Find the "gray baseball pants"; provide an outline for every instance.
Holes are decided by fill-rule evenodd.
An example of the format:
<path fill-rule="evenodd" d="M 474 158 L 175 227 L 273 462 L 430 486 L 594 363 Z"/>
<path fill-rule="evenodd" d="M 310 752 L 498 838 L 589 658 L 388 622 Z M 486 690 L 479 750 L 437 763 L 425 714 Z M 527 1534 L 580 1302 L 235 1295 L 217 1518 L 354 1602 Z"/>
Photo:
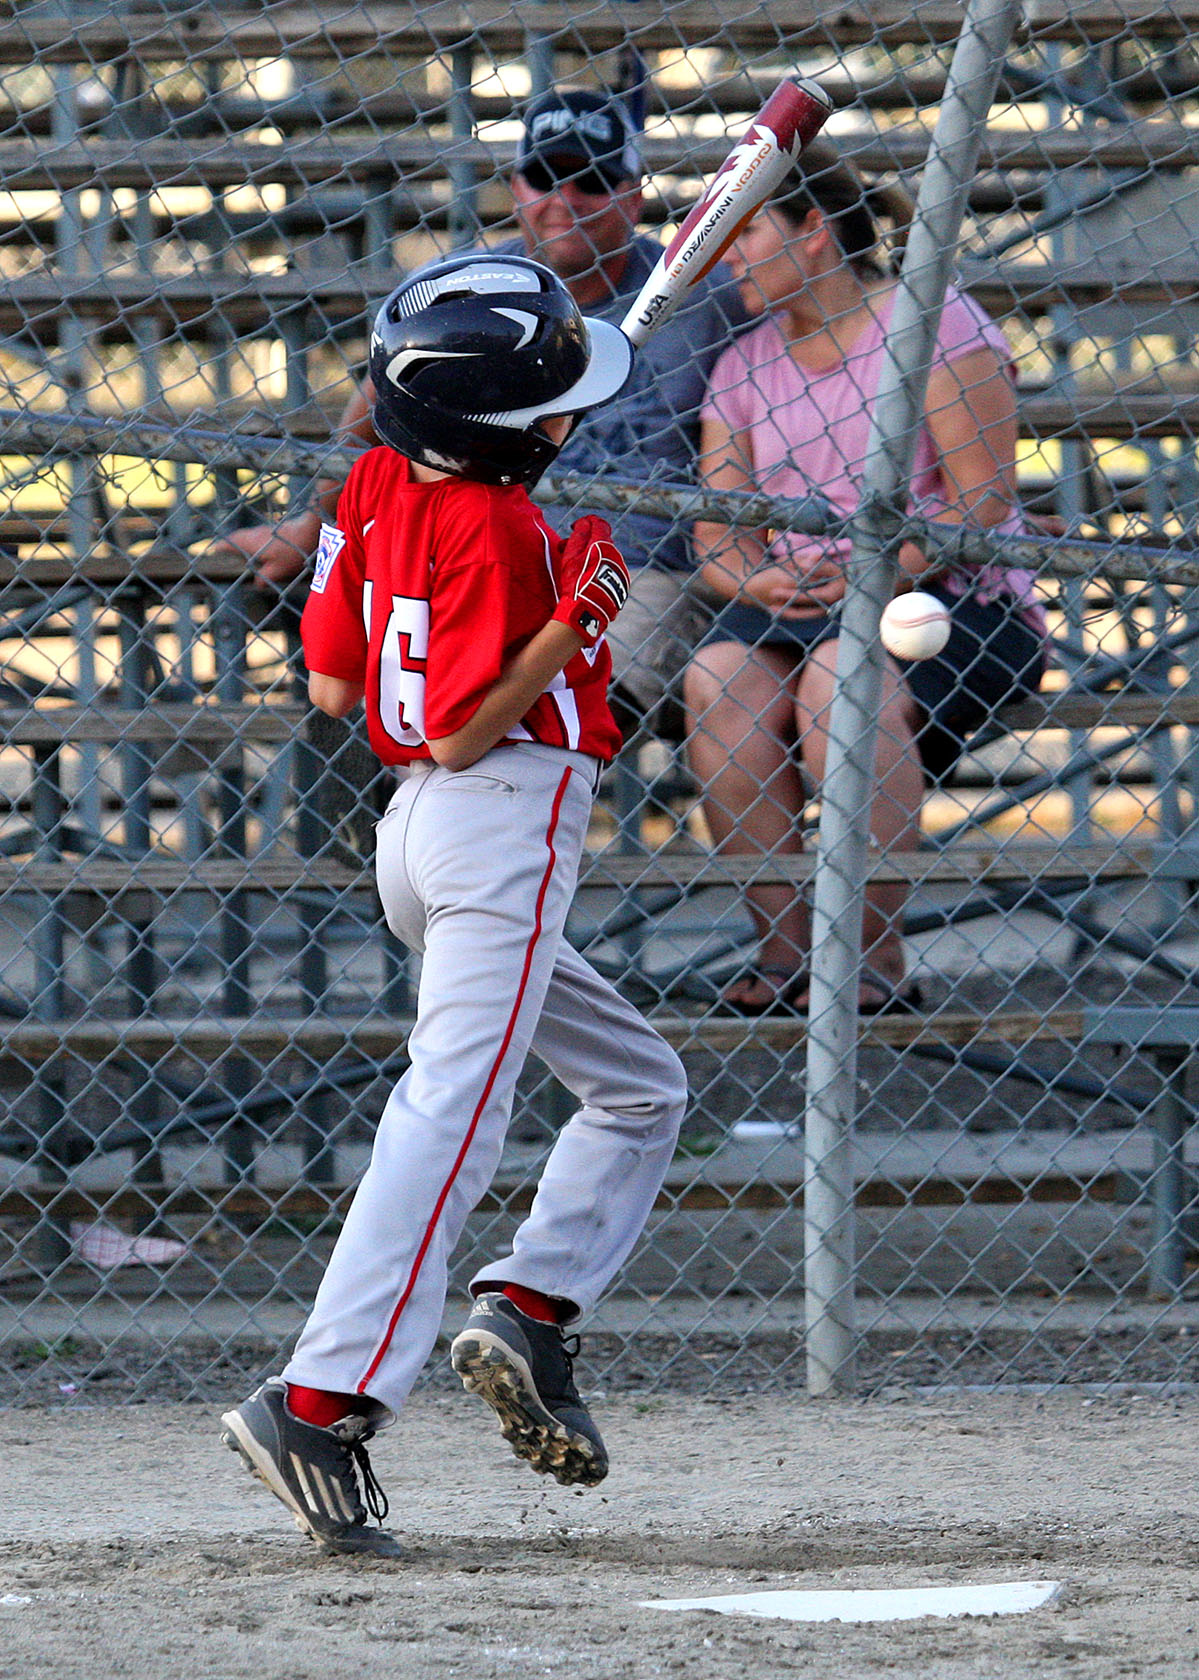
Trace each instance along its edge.
<path fill-rule="evenodd" d="M 500 745 L 467 772 L 420 766 L 401 784 L 378 828 L 377 877 L 388 927 L 423 958 L 409 1066 L 385 1105 L 372 1154 L 284 1378 L 306 1386 L 366 1395 L 397 1412 L 431 1352 L 443 1317 L 449 1256 L 498 1167 L 519 1074 L 530 1048 L 580 1103 L 553 1146 L 530 1210 L 507 1253 L 474 1276 L 472 1291 L 509 1281 L 572 1302 L 578 1315 L 590 1309 L 628 1255 L 644 1227 L 671 1159 L 687 1097 L 680 1060 L 634 1009 L 567 944 L 562 933 L 575 887 L 598 771 L 597 761 L 580 753 L 523 743 Z"/>

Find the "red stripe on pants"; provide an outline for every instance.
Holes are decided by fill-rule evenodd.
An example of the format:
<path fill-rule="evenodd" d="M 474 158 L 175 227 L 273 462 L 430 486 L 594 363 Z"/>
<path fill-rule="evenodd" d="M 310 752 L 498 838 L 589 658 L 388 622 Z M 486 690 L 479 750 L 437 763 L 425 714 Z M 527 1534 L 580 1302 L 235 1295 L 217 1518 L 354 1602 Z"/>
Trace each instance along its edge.
<path fill-rule="evenodd" d="M 534 952 L 541 934 L 544 903 L 556 861 L 556 854 L 553 843 L 563 798 L 572 772 L 568 768 L 562 776 L 555 795 L 545 838 L 548 859 L 537 897 L 533 928 L 528 945 L 514 1002 L 502 1041 L 455 1161 L 437 1200 L 434 1210 L 413 1263 L 412 1269 L 388 1324 L 386 1332 L 364 1376 L 356 1387 L 359 1394 L 365 1393 L 387 1351 L 402 1313 L 412 1294 L 446 1201 L 469 1150 L 479 1122 L 511 1042 L 527 985 Z"/>

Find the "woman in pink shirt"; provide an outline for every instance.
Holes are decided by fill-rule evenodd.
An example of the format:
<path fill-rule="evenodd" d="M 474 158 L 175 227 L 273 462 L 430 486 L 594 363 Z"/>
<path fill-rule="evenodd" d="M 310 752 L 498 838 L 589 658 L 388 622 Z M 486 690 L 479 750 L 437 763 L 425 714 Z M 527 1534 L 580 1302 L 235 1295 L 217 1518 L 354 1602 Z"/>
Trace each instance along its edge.
<path fill-rule="evenodd" d="M 822 494 L 842 516 L 855 509 L 896 284 L 877 262 L 878 233 L 857 175 L 820 141 L 733 247 L 730 260 L 748 306 L 765 317 L 724 352 L 714 368 L 701 418 L 701 471 L 706 484 L 719 491 L 759 491 L 781 497 Z M 776 856 L 801 852 L 803 805 L 823 774 L 837 654 L 837 609 L 844 593 L 849 542 L 699 522 L 694 533 L 703 581 L 727 602 L 685 675 L 690 752 L 715 840 L 727 852 Z M 934 660 L 888 666 L 881 706 L 871 833 L 878 847 L 915 848 L 925 785 L 948 774 L 966 738 L 997 706 L 1036 690 L 1045 666 L 1045 623 L 1030 573 L 993 566 L 940 574 L 924 585 L 950 608 L 953 628 L 945 651 Z M 951 287 L 943 310 L 911 480 L 910 506 L 931 519 L 1016 533 L 1022 529 L 1015 486 L 1016 411 L 1010 350 L 980 307 Z M 809 930 L 806 904 L 789 887 L 759 885 L 746 891 L 759 942 L 757 962 L 725 992 L 724 1006 L 744 1015 L 806 1009 Z M 919 987 L 906 982 L 901 927 L 905 888 L 882 882 L 867 888 L 861 1011 L 875 1013 L 918 1007 Z M 910 541 L 901 548 L 902 588 L 912 587 L 929 562 Z"/>

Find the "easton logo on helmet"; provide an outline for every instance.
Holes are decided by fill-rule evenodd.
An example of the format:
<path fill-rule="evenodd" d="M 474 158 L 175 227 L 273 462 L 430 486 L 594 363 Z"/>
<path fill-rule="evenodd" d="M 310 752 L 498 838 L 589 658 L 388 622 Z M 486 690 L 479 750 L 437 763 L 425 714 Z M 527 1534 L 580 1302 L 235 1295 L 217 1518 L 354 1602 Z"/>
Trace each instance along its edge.
<path fill-rule="evenodd" d="M 392 295 L 399 315 L 412 315 L 442 299 L 452 299 L 489 293 L 538 291 L 538 282 L 516 266 L 479 264 L 467 279 L 458 271 L 425 279 L 414 277 Z"/>

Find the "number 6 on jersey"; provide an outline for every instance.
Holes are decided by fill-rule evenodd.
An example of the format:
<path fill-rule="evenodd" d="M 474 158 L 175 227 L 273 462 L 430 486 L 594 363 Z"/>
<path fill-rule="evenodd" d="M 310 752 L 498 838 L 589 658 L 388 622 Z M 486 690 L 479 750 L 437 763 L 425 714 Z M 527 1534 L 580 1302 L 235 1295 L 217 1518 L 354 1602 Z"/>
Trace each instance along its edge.
<path fill-rule="evenodd" d="M 428 601 L 400 595 L 392 595 L 392 606 L 380 652 L 379 675 L 379 717 L 388 735 L 400 746 L 419 746 L 424 744 L 426 663 L 428 652 L 430 611 Z M 371 622 L 373 583 L 367 579 L 363 591 L 364 616 L 369 638 Z"/>

